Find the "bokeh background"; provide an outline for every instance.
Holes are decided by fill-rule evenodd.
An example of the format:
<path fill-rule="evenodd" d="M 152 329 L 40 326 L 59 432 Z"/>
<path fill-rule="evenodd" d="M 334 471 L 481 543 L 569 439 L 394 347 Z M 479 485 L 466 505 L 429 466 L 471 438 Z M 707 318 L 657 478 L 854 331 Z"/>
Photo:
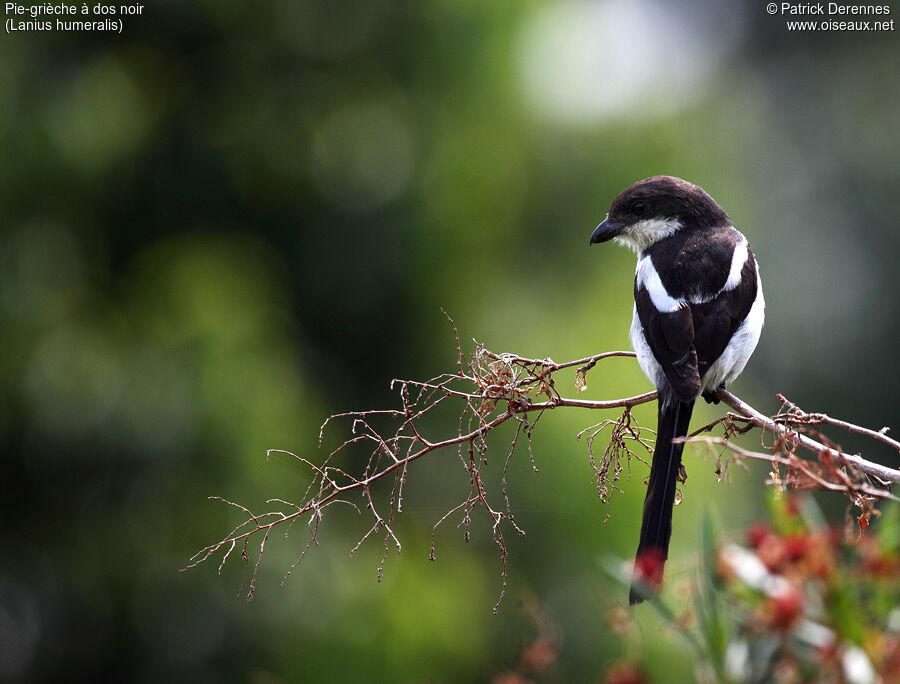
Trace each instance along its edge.
<path fill-rule="evenodd" d="M 517 665 L 523 647 L 548 628 L 562 645 L 546 681 L 597 681 L 612 660 L 637 659 L 661 682 L 691 679 L 691 655 L 646 609 L 639 616 L 645 640 L 625 645 L 608 629 L 608 611 L 625 603 L 624 589 L 604 577 L 604 563 L 633 553 L 643 492 L 640 466 L 607 511 L 597 498 L 584 446 L 574 435 L 598 418 L 574 409 L 546 415 L 534 437 L 539 474 L 517 453 L 511 472 L 513 507 L 529 536 L 510 536 L 510 589 L 498 615 L 490 614 L 500 588 L 497 556 L 482 518 L 467 546 L 452 523 L 439 535 L 438 562 L 427 562 L 431 526 L 468 488 L 453 452 L 417 462 L 408 483 L 402 554 L 389 556 L 383 583 L 375 582 L 382 546 L 375 540 L 349 560 L 348 551 L 368 526 L 351 512 L 326 518 L 320 545 L 281 587 L 281 579 L 305 541 L 301 533 L 271 538 L 253 603 L 241 599 L 241 563 L 179 572 L 191 554 L 229 529 L 238 512 L 206 499 L 219 494 L 259 509 L 270 496 L 297 497 L 309 477 L 288 458 L 265 459 L 266 448 L 283 448 L 316 460 L 318 425 L 331 411 L 393 405 L 392 377 L 426 378 L 454 367 L 456 348 L 440 307 L 454 315 L 464 341 L 476 337 L 496 350 L 564 360 L 627 346 L 634 255 L 612 246 L 588 248 L 588 237 L 617 191 L 645 176 L 667 172 L 701 184 L 723 205 L 754 245 L 767 291 L 767 325 L 756 356 L 734 389 L 763 410 L 774 412 L 779 391 L 806 407 L 877 427 L 899 423 L 896 409 L 900 114 L 896 33 L 792 34 L 758 2 L 673 1 L 273 0 L 263 3 L 157 0 L 126 21 L 123 34 L 16 33 L 0 39 L 0 418 L 3 469 L 0 488 L 0 680 L 484 682 Z M 670 584 L 691 579 L 701 512 L 706 508 L 727 532 L 759 517 L 765 468 L 738 471 L 718 485 L 710 461 L 688 456 L 689 483 L 676 514 Z M 614 360 L 592 372 L 586 398 L 607 398 L 645 391 L 649 385 L 631 360 Z M 840 518 L 843 500 L 822 499 Z M 695 422 L 718 414 L 704 405 Z M 636 414 L 651 425 L 653 406 Z"/>

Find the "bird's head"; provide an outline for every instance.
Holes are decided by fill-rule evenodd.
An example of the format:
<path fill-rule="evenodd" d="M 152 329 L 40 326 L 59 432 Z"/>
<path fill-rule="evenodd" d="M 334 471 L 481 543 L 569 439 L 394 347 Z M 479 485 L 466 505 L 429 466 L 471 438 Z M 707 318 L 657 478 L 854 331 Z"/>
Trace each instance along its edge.
<path fill-rule="evenodd" d="M 611 239 L 640 253 L 656 242 L 680 230 L 687 228 L 698 230 L 709 229 L 730 224 L 730 219 L 721 207 L 700 187 L 681 179 L 669 176 L 655 176 L 640 181 L 623 190 L 612 202 L 606 218 L 593 232 L 590 239 L 591 244 L 604 242 Z"/>

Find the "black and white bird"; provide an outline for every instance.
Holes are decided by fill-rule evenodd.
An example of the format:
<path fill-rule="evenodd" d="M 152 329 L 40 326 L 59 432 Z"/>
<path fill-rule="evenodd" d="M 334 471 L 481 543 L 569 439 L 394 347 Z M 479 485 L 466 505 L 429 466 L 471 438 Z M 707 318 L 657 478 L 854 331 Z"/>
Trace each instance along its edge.
<path fill-rule="evenodd" d="M 717 403 L 714 393 L 740 375 L 758 342 L 764 319 L 764 300 L 756 260 L 744 235 L 734 228 L 728 215 L 702 188 L 676 177 L 656 176 L 634 183 L 614 199 L 605 218 L 590 236 L 591 245 L 612 239 L 638 253 L 633 295 L 635 302 L 630 338 L 641 368 L 658 390 L 658 427 L 629 602 L 635 605 L 656 592 L 661 582 L 670 540 L 676 482 L 681 466 L 683 444 L 673 444 L 673 439 L 687 435 L 694 403 L 700 396 Z"/>

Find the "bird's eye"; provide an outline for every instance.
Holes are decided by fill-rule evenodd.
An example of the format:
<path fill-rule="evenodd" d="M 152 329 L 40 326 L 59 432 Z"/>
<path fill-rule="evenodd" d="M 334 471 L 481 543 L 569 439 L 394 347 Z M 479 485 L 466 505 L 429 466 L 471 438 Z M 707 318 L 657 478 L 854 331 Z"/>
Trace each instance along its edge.
<path fill-rule="evenodd" d="M 636 202 L 631 206 L 632 213 L 636 216 L 642 216 L 645 212 L 645 204 L 642 202 Z"/>

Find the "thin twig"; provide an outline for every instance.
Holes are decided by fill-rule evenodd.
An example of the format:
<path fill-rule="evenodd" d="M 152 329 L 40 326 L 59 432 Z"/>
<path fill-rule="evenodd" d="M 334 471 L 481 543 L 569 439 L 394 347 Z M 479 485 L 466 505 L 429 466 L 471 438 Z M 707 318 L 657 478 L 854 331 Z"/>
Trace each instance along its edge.
<path fill-rule="evenodd" d="M 330 415 L 320 427 L 319 446 L 326 440 L 326 428 L 334 424 L 346 426 L 341 442 L 318 462 L 277 449 L 267 452 L 289 454 L 310 471 L 311 479 L 299 500 L 270 499 L 269 504 L 286 508 L 255 514 L 246 506 L 218 497 L 211 497 L 239 510 L 245 518 L 225 536 L 194 554 L 185 569 L 193 568 L 216 555 L 220 571 L 238 546 L 249 584 L 248 599 L 255 592 L 261 560 L 271 530 L 282 524 L 288 532 L 297 520 L 306 519 L 310 536 L 286 574 L 285 580 L 317 544 L 323 516 L 333 503 L 348 504 L 370 521 L 350 554 L 370 538 L 384 533 L 384 551 L 376 573 L 380 581 L 390 549 L 402 549 L 394 526 L 403 506 L 403 491 L 411 465 L 429 453 L 455 446 L 467 479 L 466 497 L 438 519 L 433 528 L 430 558 L 434 560 L 438 527 L 457 515 L 467 542 L 476 511 L 483 511 L 490 519 L 492 538 L 499 550 L 501 586 L 498 606 L 506 592 L 508 548 L 503 528 L 526 534 L 514 518 L 507 475 L 523 433 L 532 469 L 537 473 L 531 437 L 541 414 L 558 409 L 620 410 L 618 417 L 605 419 L 582 430 L 600 498 L 609 510 L 611 495 L 622 491 L 617 482 L 622 474 L 630 475 L 632 457 L 646 463 L 634 447 L 652 454 L 653 431 L 640 427 L 631 411 L 635 406 L 656 400 L 656 391 L 606 401 L 563 397 L 557 388 L 557 373 L 574 370 L 573 386 L 579 394 L 587 388 L 587 374 L 605 359 L 634 356 L 633 352 L 614 350 L 562 363 L 491 351 L 477 342 L 471 355 L 463 353 L 455 324 L 445 311 L 456 341 L 456 373 L 442 373 L 426 381 L 394 380 L 391 387 L 399 389 L 400 407 L 393 409 L 352 411 Z M 900 451 L 900 443 L 886 436 L 887 428 L 875 431 L 818 413 L 806 413 L 779 395 L 783 409 L 773 417 L 766 416 L 727 390 L 718 390 L 718 398 L 735 410 L 695 431 L 682 441 L 704 442 L 708 449 L 718 448 L 716 473 L 723 476 L 723 452 L 732 454 L 725 462 L 747 459 L 767 460 L 774 465 L 773 479 L 778 485 L 821 489 L 844 494 L 868 516 L 875 500 L 895 498 L 887 485 L 900 481 L 900 471 L 844 452 L 817 429 L 825 424 L 859 434 Z M 500 465 L 499 492 L 489 492 L 482 473 L 488 466 L 488 435 L 510 420 L 517 424 L 513 436 L 507 439 Z M 439 440 L 424 436 L 425 419 L 438 407 L 449 402 L 459 409 L 456 433 Z M 733 443 L 730 438 L 754 429 L 760 430 L 760 442 L 766 452 L 751 451 Z M 335 463 L 350 451 L 365 450 L 360 455 L 365 467 L 351 473 L 347 465 Z M 390 495 L 378 496 L 372 487 L 381 482 L 389 483 Z M 250 539 L 259 540 L 255 562 L 251 562 L 248 551 Z M 365 507 L 359 507 L 348 499 L 354 494 L 363 498 Z M 702 436 L 714 429 L 723 429 L 724 437 Z M 608 427 L 609 442 L 595 451 L 595 442 L 606 437 Z M 488 501 L 496 497 L 503 501 L 498 510 Z M 779 477 L 778 467 L 787 467 L 787 478 Z"/>
<path fill-rule="evenodd" d="M 749 420 L 754 425 L 762 430 L 771 432 L 780 437 L 794 440 L 806 450 L 819 456 L 832 453 L 845 462 L 864 472 L 874 476 L 883 481 L 894 483 L 900 482 L 900 470 L 887 467 L 867 460 L 858 455 L 847 454 L 833 449 L 764 415 L 736 396 L 726 390 L 720 389 L 717 393 L 719 398 Z M 865 429 L 854 425 L 855 431 L 864 434 Z"/>

